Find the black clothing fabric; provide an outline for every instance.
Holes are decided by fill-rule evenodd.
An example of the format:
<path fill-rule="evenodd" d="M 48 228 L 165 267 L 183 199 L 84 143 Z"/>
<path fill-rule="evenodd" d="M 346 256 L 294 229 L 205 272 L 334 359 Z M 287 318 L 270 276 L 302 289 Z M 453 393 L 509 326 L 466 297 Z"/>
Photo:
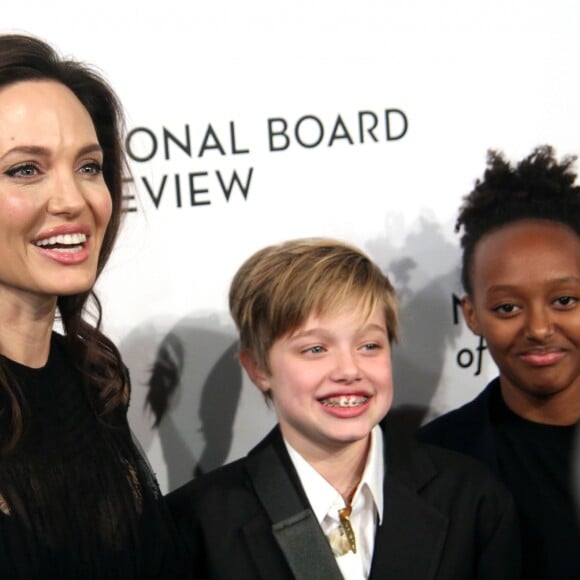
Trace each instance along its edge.
<path fill-rule="evenodd" d="M 523 578 L 527 580 L 580 580 L 580 531 L 573 503 L 572 484 L 572 453 L 574 426 L 557 426 L 541 424 L 525 420 L 514 413 L 506 406 L 501 395 L 499 380 L 495 378 L 476 399 L 464 406 L 440 417 L 422 428 L 418 435 L 420 440 L 473 455 L 491 467 L 512 493 L 519 514 L 522 537 Z"/>
<path fill-rule="evenodd" d="M 63 337 L 53 334 L 49 359 L 44 368 L 32 369 L 2 357 L 2 364 L 19 389 L 24 411 L 25 430 L 16 448 L 0 458 L 0 579 L 116 579 L 177 578 L 179 574 L 179 555 L 171 522 L 154 477 L 132 439 L 125 408 L 120 408 L 100 418 L 93 409 L 90 390 L 70 363 Z"/>
<path fill-rule="evenodd" d="M 467 457 L 400 437 L 390 431 L 387 423 L 382 425 L 385 432 L 384 520 L 377 528 L 369 580 L 517 580 L 519 576 L 519 542 L 516 513 L 510 495 L 483 466 Z M 209 580 L 293 580 L 327 580 L 341 575 L 338 566 L 311 508 L 283 441 L 280 430 L 277 426 L 248 456 L 198 478 L 168 495 L 168 502 L 191 553 L 191 577 Z"/>
<path fill-rule="evenodd" d="M 507 488 L 518 491 L 514 495 L 520 517 L 526 578 L 551 579 L 580 578 L 580 536 L 571 494 L 571 467 L 574 426 L 557 426 L 540 424 L 523 419 L 508 409 L 499 392 L 492 400 L 492 420 L 496 428 L 499 468 Z"/>

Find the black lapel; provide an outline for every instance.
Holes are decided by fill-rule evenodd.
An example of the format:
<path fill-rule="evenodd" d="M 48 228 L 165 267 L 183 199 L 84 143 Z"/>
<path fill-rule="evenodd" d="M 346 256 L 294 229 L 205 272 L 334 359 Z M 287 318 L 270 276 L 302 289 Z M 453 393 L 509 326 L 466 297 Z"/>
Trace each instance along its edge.
<path fill-rule="evenodd" d="M 261 446 L 248 456 L 246 466 L 257 496 L 267 512 L 272 523 L 272 532 L 296 579 L 301 580 L 344 580 L 328 543 L 305 497 L 301 497 L 289 474 L 293 467 L 285 449 L 279 431 L 274 431 L 270 444 Z M 281 459 L 280 454 L 286 455 L 287 465 Z"/>
<path fill-rule="evenodd" d="M 471 448 L 467 450 L 468 454 L 472 455 L 487 465 L 500 480 L 501 476 L 497 454 L 494 429 L 492 419 L 492 407 L 494 398 L 497 396 L 501 397 L 499 378 L 495 378 L 473 402 L 473 416 L 467 416 L 468 428 L 463 431 L 465 433 L 473 433 L 470 442 Z"/>
<path fill-rule="evenodd" d="M 410 580 L 427 580 L 435 578 L 447 532 L 448 518 L 423 499 L 418 491 L 438 474 L 429 458 L 420 447 L 411 441 L 404 443 L 399 442 L 396 434 L 385 434 L 386 475 L 384 485 L 384 510 L 382 523 L 377 530 L 370 576 L 371 580 L 390 578 Z"/>
<path fill-rule="evenodd" d="M 496 378 L 474 399 L 457 409 L 448 413 L 442 418 L 437 419 L 421 428 L 417 434 L 417 439 L 425 443 L 447 448 L 464 454 L 471 455 L 485 464 L 501 479 L 501 475 L 498 462 L 493 419 L 492 415 L 496 397 L 501 397 L 499 379 Z"/>

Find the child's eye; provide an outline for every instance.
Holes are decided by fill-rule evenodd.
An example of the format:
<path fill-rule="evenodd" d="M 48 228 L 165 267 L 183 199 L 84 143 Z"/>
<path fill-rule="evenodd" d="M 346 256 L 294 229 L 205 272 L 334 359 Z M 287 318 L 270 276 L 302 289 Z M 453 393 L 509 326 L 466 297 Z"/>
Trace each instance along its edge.
<path fill-rule="evenodd" d="M 5 174 L 11 177 L 15 177 L 19 178 L 26 177 L 30 177 L 38 175 L 39 171 L 38 167 L 32 163 L 22 163 L 24 164 L 17 165 L 8 169 Z"/>
<path fill-rule="evenodd" d="M 513 314 L 517 313 L 520 309 L 518 306 L 512 303 L 505 303 L 507 304 L 502 304 L 495 307 L 491 310 L 500 314 L 506 315 Z"/>
<path fill-rule="evenodd" d="M 90 162 L 82 165 L 80 169 L 79 168 L 80 173 L 96 175 L 100 174 L 102 171 L 102 165 L 97 162 Z"/>
<path fill-rule="evenodd" d="M 303 353 L 319 354 L 323 352 L 324 352 L 324 348 L 320 345 L 315 345 L 302 350 Z"/>
<path fill-rule="evenodd" d="M 363 349 L 367 351 L 371 351 L 376 350 L 380 348 L 380 346 L 379 344 L 375 342 L 370 342 L 372 343 L 367 343 L 363 345 Z"/>
<path fill-rule="evenodd" d="M 577 299 L 575 297 L 571 296 L 562 296 L 557 298 L 554 302 L 555 306 L 565 308 L 569 308 L 573 306 L 577 303 Z"/>

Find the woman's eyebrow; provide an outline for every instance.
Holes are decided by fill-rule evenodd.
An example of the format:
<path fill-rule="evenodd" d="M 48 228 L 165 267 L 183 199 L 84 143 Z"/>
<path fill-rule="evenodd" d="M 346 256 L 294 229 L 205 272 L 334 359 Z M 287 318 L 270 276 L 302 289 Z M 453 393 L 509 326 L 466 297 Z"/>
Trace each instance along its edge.
<path fill-rule="evenodd" d="M 45 147 L 33 145 L 20 145 L 12 148 L 5 152 L 0 158 L 3 159 L 9 155 L 15 153 L 19 153 L 36 156 L 49 157 L 51 156 L 51 150 Z M 91 143 L 84 146 L 76 153 L 80 156 L 95 152 L 102 153 L 102 147 L 97 143 Z"/>

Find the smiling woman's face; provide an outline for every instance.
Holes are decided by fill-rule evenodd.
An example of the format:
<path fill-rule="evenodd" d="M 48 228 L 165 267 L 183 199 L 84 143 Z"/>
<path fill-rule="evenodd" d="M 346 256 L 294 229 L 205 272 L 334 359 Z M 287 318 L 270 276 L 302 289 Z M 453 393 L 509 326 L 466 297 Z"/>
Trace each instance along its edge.
<path fill-rule="evenodd" d="M 28 300 L 40 297 L 75 294 L 89 290 L 95 281 L 98 259 L 103 239 L 111 214 L 111 198 L 102 174 L 103 156 L 90 115 L 72 92 L 65 86 L 53 81 L 24 81 L 0 89 L 0 291 L 5 298 L 8 294 Z"/>
<path fill-rule="evenodd" d="M 472 296 L 464 302 L 464 312 L 470 328 L 485 339 L 491 354 L 499 369 L 504 398 L 523 407 L 514 410 L 526 417 L 525 406 L 537 404 L 555 395 L 563 395 L 578 408 L 580 393 L 580 238 L 572 229 L 551 221 L 530 219 L 512 223 L 489 233 L 478 242 L 473 256 L 471 273 Z"/>

